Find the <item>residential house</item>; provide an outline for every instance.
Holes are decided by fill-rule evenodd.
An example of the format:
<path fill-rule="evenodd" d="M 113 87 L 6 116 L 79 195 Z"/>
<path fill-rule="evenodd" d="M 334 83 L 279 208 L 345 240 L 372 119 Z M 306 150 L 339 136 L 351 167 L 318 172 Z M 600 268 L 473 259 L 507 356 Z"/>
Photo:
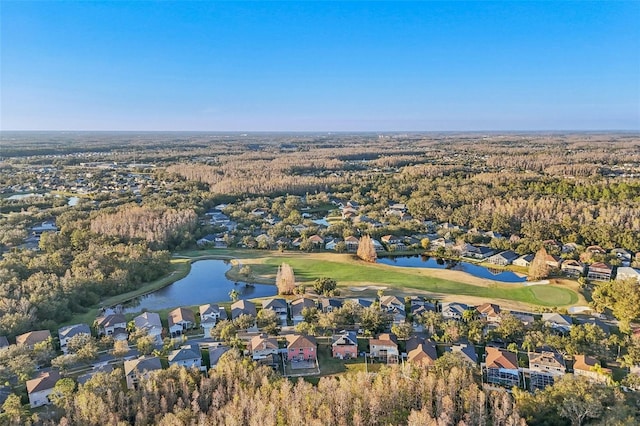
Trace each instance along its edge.
<path fill-rule="evenodd" d="M 383 296 L 380 300 L 380 305 L 382 309 L 392 316 L 392 320 L 393 324 L 400 324 L 405 322 L 406 318 L 405 305 L 404 301 L 395 296 L 390 295 L 388 296 Z"/>
<path fill-rule="evenodd" d="M 255 304 L 249 301 L 245 300 L 238 300 L 231 305 L 231 313 L 232 319 L 236 319 L 241 315 L 250 315 L 254 317 L 258 316 Z"/>
<path fill-rule="evenodd" d="M 476 258 L 477 259 L 486 259 L 494 255 L 497 252 L 494 249 L 486 246 L 475 246 L 475 251 L 472 257 Z"/>
<path fill-rule="evenodd" d="M 532 391 L 536 389 L 543 389 L 548 386 L 553 384 L 556 378 L 562 376 L 566 373 L 566 367 L 564 359 L 559 353 L 551 351 L 544 351 L 541 353 L 529 353 L 530 387 Z"/>
<path fill-rule="evenodd" d="M 370 349 L 370 357 L 377 359 L 384 360 L 388 363 L 397 363 L 399 355 L 397 340 L 394 334 L 385 333 L 379 335 L 378 338 L 370 339 L 369 343 Z"/>
<path fill-rule="evenodd" d="M 194 368 L 202 370 L 206 368 L 202 366 L 202 357 L 200 349 L 196 343 L 192 345 L 185 345 L 178 349 L 171 351 L 168 356 L 168 362 L 170 366 L 177 365 L 189 368 Z"/>
<path fill-rule="evenodd" d="M 593 254 L 606 254 L 606 250 L 605 250 L 601 247 L 597 245 L 591 245 L 593 246 L 589 246 L 584 250 L 588 253 Z"/>
<path fill-rule="evenodd" d="M 467 342 L 463 343 L 462 342 L 457 344 L 453 345 L 446 350 L 455 354 L 459 354 L 462 359 L 469 364 L 473 366 L 477 366 L 478 360 L 477 354 L 474 346 Z"/>
<path fill-rule="evenodd" d="M 295 300 L 290 303 L 290 310 L 291 316 L 294 326 L 304 321 L 303 312 L 305 308 L 313 309 L 317 309 L 315 301 L 306 297 L 302 297 L 302 298 Z"/>
<path fill-rule="evenodd" d="M 356 252 L 358 248 L 359 244 L 359 239 L 354 236 L 349 236 L 344 239 L 347 251 L 352 252 Z"/>
<path fill-rule="evenodd" d="M 380 306 L 384 309 L 390 310 L 388 309 L 396 308 L 400 309 L 404 311 L 405 309 L 405 305 L 404 301 L 395 296 L 390 295 L 380 297 Z"/>
<path fill-rule="evenodd" d="M 437 353 L 435 344 L 430 340 L 425 340 L 412 347 L 411 351 L 407 345 L 407 361 L 412 364 L 419 365 L 425 367 L 430 367 L 434 365 L 437 358 Z"/>
<path fill-rule="evenodd" d="M 618 267 L 616 274 L 616 280 L 635 280 L 640 285 L 640 270 L 629 267 Z"/>
<path fill-rule="evenodd" d="M 475 308 L 480 316 L 486 319 L 490 323 L 497 323 L 501 321 L 501 310 L 499 306 L 495 304 L 489 303 L 485 303 Z"/>
<path fill-rule="evenodd" d="M 542 320 L 545 324 L 553 329 L 563 332 L 568 332 L 573 324 L 571 317 L 562 314 L 554 313 L 542 313 Z"/>
<path fill-rule="evenodd" d="M 576 260 L 570 259 L 562 262 L 561 267 L 561 271 L 566 275 L 572 277 L 578 277 L 583 275 L 585 270 L 585 265 Z"/>
<path fill-rule="evenodd" d="M 535 256 L 534 254 L 526 254 L 519 257 L 515 260 L 513 261 L 513 265 L 518 266 L 525 267 L 529 267 Z"/>
<path fill-rule="evenodd" d="M 226 320 L 228 317 L 225 308 L 221 307 L 217 304 L 205 304 L 199 306 L 200 322 L 200 326 L 203 330 L 205 336 L 211 336 L 211 331 L 219 320 Z"/>
<path fill-rule="evenodd" d="M 510 264 L 520 256 L 511 250 L 507 250 L 492 256 L 487 259 L 487 262 L 498 265 L 505 266 Z"/>
<path fill-rule="evenodd" d="M 377 252 L 384 252 L 385 250 L 384 246 L 376 239 L 373 239 L 372 237 L 371 242 L 374 246 L 374 250 Z"/>
<path fill-rule="evenodd" d="M 111 313 L 97 318 L 96 323 L 97 332 L 98 336 L 113 336 L 115 339 L 118 335 L 120 341 L 123 334 L 124 334 L 126 340 L 126 332 L 127 322 L 125 317 L 123 314 L 115 313 Z"/>
<path fill-rule="evenodd" d="M 561 269 L 562 259 L 559 257 L 551 254 L 547 254 L 544 259 L 547 266 L 553 270 L 559 270 Z"/>
<path fill-rule="evenodd" d="M 271 355 L 277 355 L 279 352 L 279 348 L 277 340 L 275 337 L 270 337 L 266 334 L 262 333 L 255 336 L 249 341 L 248 350 L 251 355 L 253 360 L 257 360 L 266 358 Z"/>
<path fill-rule="evenodd" d="M 0 350 L 8 347 L 9 345 L 9 344 L 8 340 L 6 336 L 0 336 Z"/>
<path fill-rule="evenodd" d="M 16 336 L 16 344 L 28 347 L 29 349 L 33 349 L 36 344 L 49 341 L 51 338 L 51 334 L 49 330 L 40 330 L 36 331 L 32 331 Z"/>
<path fill-rule="evenodd" d="M 53 393 L 54 387 L 57 382 L 61 377 L 58 371 L 52 369 L 51 371 L 43 373 L 36 378 L 26 381 L 26 387 L 29 398 L 30 408 L 36 408 L 44 405 L 48 405 L 51 403 L 49 396 Z"/>
<path fill-rule="evenodd" d="M 592 318 L 594 317 L 589 318 L 579 317 L 577 321 L 581 324 L 591 324 L 596 326 L 600 328 L 606 335 L 610 335 L 611 331 L 610 326 L 606 323 L 598 318 Z"/>
<path fill-rule="evenodd" d="M 318 248 L 324 247 L 323 246 L 325 242 L 323 238 L 316 234 L 309 237 L 308 240 L 316 250 Z"/>
<path fill-rule="evenodd" d="M 325 245 L 325 249 L 328 250 L 336 250 L 339 243 L 343 241 L 342 240 L 338 238 L 331 238 Z"/>
<path fill-rule="evenodd" d="M 590 265 L 588 271 L 587 278 L 594 280 L 607 281 L 611 280 L 613 271 L 612 267 L 602 262 L 597 262 Z"/>
<path fill-rule="evenodd" d="M 347 300 L 362 307 L 363 308 L 367 308 L 373 305 L 373 300 L 366 299 L 360 298 L 352 298 Z"/>
<path fill-rule="evenodd" d="M 356 358 L 358 354 L 358 345 L 356 333 L 353 331 L 343 331 L 332 336 L 332 357 L 342 359 Z"/>
<path fill-rule="evenodd" d="M 433 302 L 420 301 L 416 301 L 412 300 L 411 302 L 410 311 L 414 319 L 423 314 L 430 311 L 432 312 L 436 312 L 436 306 Z"/>
<path fill-rule="evenodd" d="M 67 345 L 70 339 L 75 336 L 80 335 L 85 335 L 91 337 L 91 332 L 90 327 L 86 324 L 76 324 L 60 328 L 58 332 L 61 349 L 64 354 L 68 354 L 68 349 Z"/>
<path fill-rule="evenodd" d="M 295 363 L 301 361 L 317 361 L 317 345 L 314 337 L 305 335 L 290 334 L 285 336 L 287 343 L 287 361 Z"/>
<path fill-rule="evenodd" d="M 173 310 L 168 313 L 168 322 L 169 332 L 171 336 L 175 336 L 183 334 L 187 330 L 194 328 L 196 324 L 195 314 L 189 309 L 180 307 Z"/>
<path fill-rule="evenodd" d="M 92 370 L 88 372 L 77 377 L 77 383 L 83 385 L 97 374 L 101 373 L 106 374 L 110 374 L 114 369 L 113 365 L 106 362 L 94 366 Z"/>
<path fill-rule="evenodd" d="M 607 382 L 610 378 L 612 373 L 611 369 L 601 367 L 601 365 L 597 359 L 586 355 L 575 355 L 573 369 L 575 375 L 583 376 L 588 378 L 593 381 L 603 383 Z"/>
<path fill-rule="evenodd" d="M 279 318 L 280 322 L 283 326 L 287 324 L 288 306 L 286 300 L 281 298 L 271 298 L 273 299 L 264 300 L 262 310 L 273 310 Z"/>
<path fill-rule="evenodd" d="M 147 378 L 151 372 L 163 369 L 159 358 L 154 356 L 155 357 L 143 357 L 131 360 L 124 361 L 124 370 L 127 388 L 131 389 L 135 389 L 141 378 Z"/>
<path fill-rule="evenodd" d="M 216 236 L 213 234 L 209 234 L 197 240 L 196 242 L 198 246 L 204 246 L 212 244 L 215 244 L 216 240 Z"/>
<path fill-rule="evenodd" d="M 562 253 L 570 253 L 578 250 L 579 247 L 578 244 L 571 242 L 569 243 L 563 244 L 562 248 L 561 249 Z"/>
<path fill-rule="evenodd" d="M 133 318 L 136 330 L 146 332 L 146 334 L 154 339 L 155 344 L 162 344 L 162 325 L 159 313 L 149 312 L 145 312 Z"/>
<path fill-rule="evenodd" d="M 534 313 L 515 311 L 509 311 L 510 315 L 519 320 L 526 326 L 533 324 L 535 320 Z"/>
<path fill-rule="evenodd" d="M 381 238 L 381 242 L 387 245 L 397 244 L 402 243 L 403 239 L 390 234 L 382 237 Z"/>
<path fill-rule="evenodd" d="M 343 304 L 341 299 L 331 298 L 321 298 L 318 302 L 319 306 L 323 313 L 327 313 L 332 312 L 342 307 L 342 303 Z"/>
<path fill-rule="evenodd" d="M 617 256 L 615 257 L 621 261 L 621 266 L 626 267 L 630 266 L 633 257 L 632 253 L 622 248 L 615 248 L 610 251 L 611 254 Z"/>
<path fill-rule="evenodd" d="M 486 357 L 485 361 L 482 365 L 483 369 L 486 373 L 488 383 L 497 384 L 509 387 L 518 386 L 520 382 L 520 377 L 517 359 L 517 354 L 503 349 L 487 346 L 486 349 Z"/>
<path fill-rule="evenodd" d="M 210 368 L 216 368 L 218 363 L 220 359 L 223 354 L 230 350 L 230 348 L 224 345 L 220 344 L 210 345 L 208 349 L 209 353 L 209 362 Z"/>
<path fill-rule="evenodd" d="M 458 320 L 462 319 L 463 312 L 470 308 L 466 304 L 455 302 L 446 303 L 442 304 L 442 316 L 447 319 L 454 319 Z"/>

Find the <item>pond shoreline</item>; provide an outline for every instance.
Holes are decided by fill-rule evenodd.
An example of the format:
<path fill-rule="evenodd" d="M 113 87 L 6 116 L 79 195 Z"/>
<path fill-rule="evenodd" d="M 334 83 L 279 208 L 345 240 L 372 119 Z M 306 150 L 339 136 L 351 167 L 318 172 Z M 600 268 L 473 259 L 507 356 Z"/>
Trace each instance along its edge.
<path fill-rule="evenodd" d="M 276 285 L 264 282 L 256 281 L 251 281 L 244 279 L 239 279 L 239 274 L 231 272 L 238 267 L 240 261 L 237 257 L 225 255 L 217 255 L 205 255 L 193 257 L 180 255 L 174 255 L 171 259 L 176 259 L 185 260 L 187 266 L 184 271 L 179 271 L 175 270 L 158 280 L 167 280 L 163 284 L 155 287 L 146 289 L 140 293 L 134 294 L 137 290 L 118 296 L 114 296 L 109 299 L 117 299 L 112 302 L 108 299 L 100 303 L 99 309 L 112 308 L 119 305 L 122 306 L 131 303 L 136 299 L 144 297 L 161 290 L 187 277 L 191 272 L 191 265 L 196 262 L 206 260 L 225 260 L 230 262 L 230 269 L 224 274 L 228 279 L 240 283 L 254 285 Z M 123 295 L 127 298 L 120 299 Z"/>
<path fill-rule="evenodd" d="M 207 303 L 222 303 L 228 300 L 228 294 L 236 289 L 240 299 L 248 299 L 264 297 L 276 292 L 276 286 L 272 283 L 254 282 L 252 276 L 245 277 L 237 273 L 242 264 L 236 257 L 221 255 L 205 255 L 195 257 L 179 256 L 173 258 L 184 265 L 179 273 L 174 272 L 165 278 L 161 285 L 154 286 L 136 294 L 130 294 L 103 306 L 115 308 L 126 313 L 164 309 L 188 305 L 195 305 Z"/>

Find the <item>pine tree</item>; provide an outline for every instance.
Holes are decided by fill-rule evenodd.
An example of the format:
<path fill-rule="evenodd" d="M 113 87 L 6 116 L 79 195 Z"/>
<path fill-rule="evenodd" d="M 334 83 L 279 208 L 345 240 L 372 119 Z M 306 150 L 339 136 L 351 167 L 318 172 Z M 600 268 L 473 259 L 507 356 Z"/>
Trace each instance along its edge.
<path fill-rule="evenodd" d="M 364 234 L 360 239 L 357 251 L 357 256 L 361 259 L 368 262 L 375 262 L 377 258 L 377 254 L 372 240 L 370 236 Z"/>
<path fill-rule="evenodd" d="M 546 249 L 543 247 L 537 251 L 535 256 L 529 267 L 528 280 L 533 281 L 539 280 L 548 277 L 549 273 L 549 267 L 546 262 L 546 259 L 548 255 Z"/>
<path fill-rule="evenodd" d="M 278 289 L 278 293 L 284 295 L 293 294 L 296 286 L 294 273 L 292 267 L 286 263 L 282 263 L 278 268 L 276 279 L 276 284 Z"/>

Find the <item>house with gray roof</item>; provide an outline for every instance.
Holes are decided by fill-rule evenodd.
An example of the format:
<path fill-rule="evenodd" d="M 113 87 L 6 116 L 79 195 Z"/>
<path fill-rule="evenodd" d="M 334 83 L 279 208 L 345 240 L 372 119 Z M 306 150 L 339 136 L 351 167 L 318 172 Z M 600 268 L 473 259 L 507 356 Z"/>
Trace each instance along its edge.
<path fill-rule="evenodd" d="M 474 366 L 476 366 L 478 362 L 477 354 L 475 348 L 472 344 L 468 343 L 463 343 L 461 342 L 450 347 L 446 349 L 447 351 L 458 354 L 464 361 Z"/>
<path fill-rule="evenodd" d="M 154 357 L 143 357 L 131 360 L 124 361 L 124 370 L 126 382 L 129 389 L 135 389 L 141 378 L 147 378 L 150 372 L 163 369 L 159 357 L 152 356 Z"/>
<path fill-rule="evenodd" d="M 487 262 L 498 265 L 505 266 L 510 264 L 517 259 L 518 259 L 519 255 L 511 250 L 507 250 L 492 256 L 487 259 Z"/>
<path fill-rule="evenodd" d="M 564 315 L 556 313 L 542 313 L 542 320 L 545 324 L 553 329 L 564 332 L 568 332 L 573 324 L 571 317 Z"/>
<path fill-rule="evenodd" d="M 202 357 L 200 349 L 196 343 L 192 345 L 185 345 L 178 349 L 172 351 L 168 356 L 168 362 L 170 366 L 177 365 L 188 368 L 205 369 L 202 365 Z"/>
<path fill-rule="evenodd" d="M 236 319 L 241 315 L 250 315 L 254 317 L 258 316 L 255 304 L 249 301 L 245 300 L 239 300 L 234 302 L 231 306 L 232 319 Z"/>
<path fill-rule="evenodd" d="M 140 331 L 146 332 L 149 336 L 153 337 L 156 344 L 162 344 L 162 325 L 160 317 L 158 313 L 150 312 L 145 312 L 133 318 L 134 324 L 136 329 Z"/>
<path fill-rule="evenodd" d="M 61 349 L 64 354 L 68 354 L 68 349 L 67 345 L 70 339 L 75 336 L 80 335 L 86 335 L 91 337 L 91 332 L 90 327 L 86 324 L 76 324 L 60 328 L 58 332 Z"/>

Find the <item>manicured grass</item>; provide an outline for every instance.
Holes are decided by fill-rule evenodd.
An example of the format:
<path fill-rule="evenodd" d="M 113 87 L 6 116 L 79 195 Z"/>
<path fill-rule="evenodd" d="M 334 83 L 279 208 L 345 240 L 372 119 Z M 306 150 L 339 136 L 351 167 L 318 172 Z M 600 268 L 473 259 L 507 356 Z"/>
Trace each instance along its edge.
<path fill-rule="evenodd" d="M 540 286 L 523 286 L 519 284 L 493 284 L 489 286 L 481 286 L 462 283 L 429 276 L 418 268 L 401 270 L 378 264 L 369 264 L 351 259 L 348 255 L 335 257 L 341 261 L 334 261 L 317 258 L 310 256 L 306 257 L 281 255 L 276 257 L 266 257 L 261 265 L 252 265 L 252 269 L 256 274 L 274 275 L 279 264 L 285 262 L 291 265 L 295 272 L 297 280 L 310 282 L 320 277 L 327 276 L 337 280 L 339 285 L 376 284 L 382 284 L 391 287 L 418 289 L 438 293 L 463 295 L 495 299 L 504 299 L 544 306 L 561 306 L 573 304 L 578 301 L 577 295 L 571 290 L 564 288 L 546 285 Z"/>

